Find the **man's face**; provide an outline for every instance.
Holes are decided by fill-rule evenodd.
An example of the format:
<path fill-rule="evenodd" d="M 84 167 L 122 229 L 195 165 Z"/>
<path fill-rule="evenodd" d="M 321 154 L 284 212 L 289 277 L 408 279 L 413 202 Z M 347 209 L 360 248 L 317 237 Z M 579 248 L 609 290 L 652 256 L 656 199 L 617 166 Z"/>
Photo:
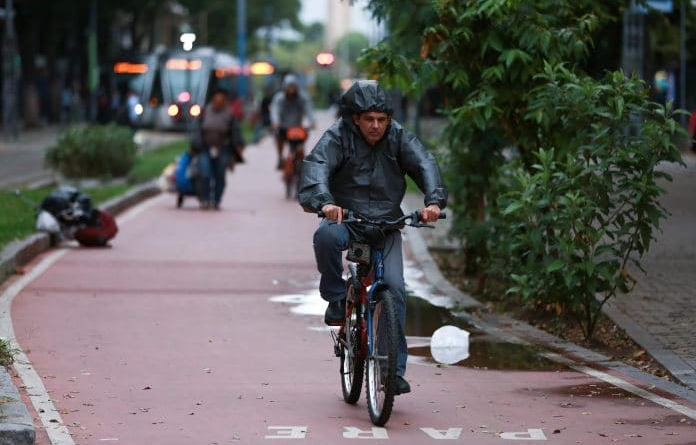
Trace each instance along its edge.
<path fill-rule="evenodd" d="M 293 84 L 290 84 L 286 86 L 285 90 L 288 97 L 296 97 L 298 93 L 297 86 Z"/>
<path fill-rule="evenodd" d="M 213 108 L 217 111 L 219 111 L 225 108 L 226 104 L 226 95 L 220 92 L 218 92 L 213 95 L 212 100 L 211 99 Z"/>
<path fill-rule="evenodd" d="M 383 137 L 390 122 L 390 118 L 388 114 L 383 112 L 374 112 L 370 111 L 353 116 L 353 120 L 360 130 L 369 145 L 374 145 Z"/>

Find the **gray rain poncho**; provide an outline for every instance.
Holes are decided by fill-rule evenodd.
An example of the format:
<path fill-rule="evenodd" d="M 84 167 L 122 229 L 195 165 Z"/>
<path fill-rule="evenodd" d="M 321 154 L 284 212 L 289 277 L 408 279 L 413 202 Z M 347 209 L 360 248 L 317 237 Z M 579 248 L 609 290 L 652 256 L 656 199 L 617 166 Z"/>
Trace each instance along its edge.
<path fill-rule="evenodd" d="M 392 110 L 385 92 L 376 81 L 357 81 L 341 98 L 342 117 L 328 129 L 310 153 L 304 158 L 299 194 L 300 204 L 307 210 L 317 212 L 326 204 L 334 204 L 372 219 L 393 218 L 403 215 L 400 206 L 406 187 L 405 175 L 411 177 L 425 195 L 424 205 L 437 204 L 442 210 L 446 206 L 447 192 L 434 156 L 426 150 L 416 136 L 392 120 L 382 139 L 373 146 L 369 146 L 352 119 L 353 114 L 369 111 L 385 112 L 391 115 Z"/>

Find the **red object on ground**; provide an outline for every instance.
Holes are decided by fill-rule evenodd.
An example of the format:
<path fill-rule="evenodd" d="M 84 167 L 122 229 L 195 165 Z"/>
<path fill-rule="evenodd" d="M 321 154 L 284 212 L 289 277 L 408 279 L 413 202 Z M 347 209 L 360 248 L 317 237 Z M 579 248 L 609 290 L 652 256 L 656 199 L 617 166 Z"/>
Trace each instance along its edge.
<path fill-rule="evenodd" d="M 690 119 L 688 125 L 688 132 L 689 136 L 693 138 L 696 130 L 696 111 L 695 111 L 691 113 Z"/>
<path fill-rule="evenodd" d="M 82 246 L 104 246 L 118 233 L 118 228 L 114 217 L 108 213 L 102 210 L 97 210 L 99 217 L 99 224 L 95 226 L 87 226 L 75 232 L 74 237 Z"/>

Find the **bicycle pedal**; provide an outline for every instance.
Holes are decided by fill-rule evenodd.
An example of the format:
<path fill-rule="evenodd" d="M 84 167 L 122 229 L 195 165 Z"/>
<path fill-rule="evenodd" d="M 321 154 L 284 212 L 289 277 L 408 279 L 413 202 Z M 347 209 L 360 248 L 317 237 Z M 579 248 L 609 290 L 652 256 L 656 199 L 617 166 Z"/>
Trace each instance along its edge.
<path fill-rule="evenodd" d="M 337 334 L 333 331 L 331 331 L 332 340 L 334 344 L 334 353 L 336 357 L 340 357 L 341 356 L 340 345 L 339 339 Z"/>

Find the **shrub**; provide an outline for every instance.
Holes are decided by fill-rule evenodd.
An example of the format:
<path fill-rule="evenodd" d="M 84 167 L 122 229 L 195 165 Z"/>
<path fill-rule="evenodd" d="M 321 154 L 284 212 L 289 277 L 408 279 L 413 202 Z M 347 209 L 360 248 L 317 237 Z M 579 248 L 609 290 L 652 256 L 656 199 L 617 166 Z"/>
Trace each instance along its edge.
<path fill-rule="evenodd" d="M 47 151 L 45 160 L 47 165 L 56 169 L 66 177 L 71 178 L 117 177 L 124 176 L 130 169 L 134 163 L 137 147 L 133 140 L 132 131 L 126 127 L 109 124 L 107 125 L 77 125 L 69 127 L 60 137 L 57 144 Z"/>
<path fill-rule="evenodd" d="M 11 366 L 14 362 L 14 357 L 15 349 L 13 349 L 11 344 L 8 340 L 0 338 L 0 366 L 7 368 L 7 367 Z"/>
<path fill-rule="evenodd" d="M 682 131 L 669 108 L 648 101 L 648 90 L 641 80 L 625 78 L 622 72 L 609 73 L 601 83 L 587 77 L 577 76 L 561 66 L 547 67 L 545 73 L 538 76 L 545 84 L 531 93 L 533 98 L 528 116 L 539 125 L 541 139 L 550 146 L 535 153 L 537 161 L 531 171 L 519 165 L 507 191 L 498 201 L 500 225 L 498 242 L 493 247 L 499 271 L 513 282 L 508 291 L 528 300 L 540 301 L 577 316 L 586 338 L 591 337 L 603 304 L 618 292 L 627 292 L 635 280 L 631 275 L 632 270 L 641 269 L 640 259 L 647 250 L 660 221 L 668 214 L 658 201 L 663 191 L 656 181 L 671 178 L 657 168 L 661 162 L 680 162 L 680 151 L 672 142 Z"/>

